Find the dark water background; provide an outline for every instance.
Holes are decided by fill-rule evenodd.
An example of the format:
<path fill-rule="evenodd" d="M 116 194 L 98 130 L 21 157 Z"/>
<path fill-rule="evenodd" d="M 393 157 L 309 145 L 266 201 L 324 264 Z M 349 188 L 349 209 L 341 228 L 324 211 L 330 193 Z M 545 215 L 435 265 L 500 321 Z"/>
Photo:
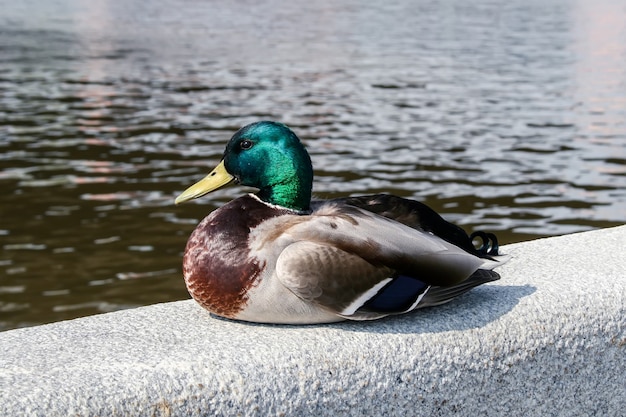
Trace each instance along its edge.
<path fill-rule="evenodd" d="M 423 201 L 470 231 L 476 228 L 495 230 L 504 243 L 606 227 L 626 223 L 626 2 L 621 0 L 403 1 L 280 1 L 130 0 L 88 1 L 0 1 L 0 330 L 42 323 L 188 297 L 180 273 L 181 254 L 189 233 L 204 214 L 245 191 L 236 187 L 214 193 L 195 204 L 174 207 L 173 198 L 217 163 L 227 139 L 240 126 L 263 118 L 287 122 L 309 147 L 317 173 L 315 192 L 322 198 L 386 191 Z"/>

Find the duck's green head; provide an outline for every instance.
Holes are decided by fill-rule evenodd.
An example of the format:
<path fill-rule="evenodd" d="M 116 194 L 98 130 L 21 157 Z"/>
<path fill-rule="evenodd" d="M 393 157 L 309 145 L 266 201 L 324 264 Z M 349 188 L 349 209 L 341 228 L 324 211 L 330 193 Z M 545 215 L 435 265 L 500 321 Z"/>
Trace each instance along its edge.
<path fill-rule="evenodd" d="M 190 187 L 175 199 L 176 204 L 197 198 L 232 182 L 260 189 L 257 196 L 266 202 L 294 210 L 305 211 L 309 209 L 313 176 L 313 172 L 310 158 L 306 150 L 296 135 L 285 125 L 269 121 L 262 121 L 245 126 L 234 135 L 227 144 L 223 159 L 217 167 L 203 179 Z"/>

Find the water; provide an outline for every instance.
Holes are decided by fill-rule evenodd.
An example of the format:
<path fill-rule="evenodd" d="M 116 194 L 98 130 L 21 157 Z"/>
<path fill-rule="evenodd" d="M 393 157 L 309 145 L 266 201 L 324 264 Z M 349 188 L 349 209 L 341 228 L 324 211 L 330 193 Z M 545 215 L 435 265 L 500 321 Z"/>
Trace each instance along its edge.
<path fill-rule="evenodd" d="M 174 207 L 173 198 L 218 163 L 226 141 L 238 127 L 263 118 L 288 123 L 309 147 L 317 174 L 314 192 L 324 198 L 384 191 L 419 199 L 470 231 L 476 228 L 494 230 L 504 243 L 624 224 L 626 215 L 626 6 L 621 0 L 579 1 L 408 1 L 368 2 L 249 1 L 116 0 L 104 1 L 41 0 L 0 2 L 0 330 L 37 324 L 188 297 L 180 273 L 181 256 L 188 234 L 206 213 L 245 191 L 236 187 L 217 192 L 193 204 Z"/>

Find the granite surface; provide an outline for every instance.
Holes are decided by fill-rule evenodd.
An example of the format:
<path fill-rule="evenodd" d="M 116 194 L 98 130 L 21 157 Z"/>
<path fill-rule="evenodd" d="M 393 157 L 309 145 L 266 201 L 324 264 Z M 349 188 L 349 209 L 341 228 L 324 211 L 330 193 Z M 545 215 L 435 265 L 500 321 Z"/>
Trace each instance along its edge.
<path fill-rule="evenodd" d="M 502 280 L 478 288 L 448 304 L 374 322 L 356 322 L 308 326 L 280 326 L 248 324 L 215 318 L 190 300 L 157 305 L 0 333 L 0 415 L 21 416 L 325 416 L 404 416 L 493 415 L 558 416 L 623 415 L 626 405 L 626 226 L 514 244 L 501 248 L 513 258 L 499 269 Z"/>

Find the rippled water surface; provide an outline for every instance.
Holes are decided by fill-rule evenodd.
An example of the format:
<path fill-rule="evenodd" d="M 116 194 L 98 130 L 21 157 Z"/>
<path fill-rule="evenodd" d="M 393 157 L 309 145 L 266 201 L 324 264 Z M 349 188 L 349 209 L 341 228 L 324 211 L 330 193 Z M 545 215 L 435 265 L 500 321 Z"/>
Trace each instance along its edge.
<path fill-rule="evenodd" d="M 626 7 L 624 1 L 515 0 L 507 2 L 477 1 L 231 1 L 133 0 L 0 2 L 0 330 L 25 326 L 188 297 L 181 276 L 181 256 L 188 234 L 206 213 L 245 191 L 237 186 L 211 194 L 195 204 L 174 207 L 172 198 L 218 163 L 226 141 L 238 127 L 263 118 L 288 123 L 309 147 L 317 174 L 314 190 L 320 198 L 387 191 L 421 200 L 470 231 L 476 228 L 495 230 L 504 243 L 622 224 L 626 218 Z"/>

